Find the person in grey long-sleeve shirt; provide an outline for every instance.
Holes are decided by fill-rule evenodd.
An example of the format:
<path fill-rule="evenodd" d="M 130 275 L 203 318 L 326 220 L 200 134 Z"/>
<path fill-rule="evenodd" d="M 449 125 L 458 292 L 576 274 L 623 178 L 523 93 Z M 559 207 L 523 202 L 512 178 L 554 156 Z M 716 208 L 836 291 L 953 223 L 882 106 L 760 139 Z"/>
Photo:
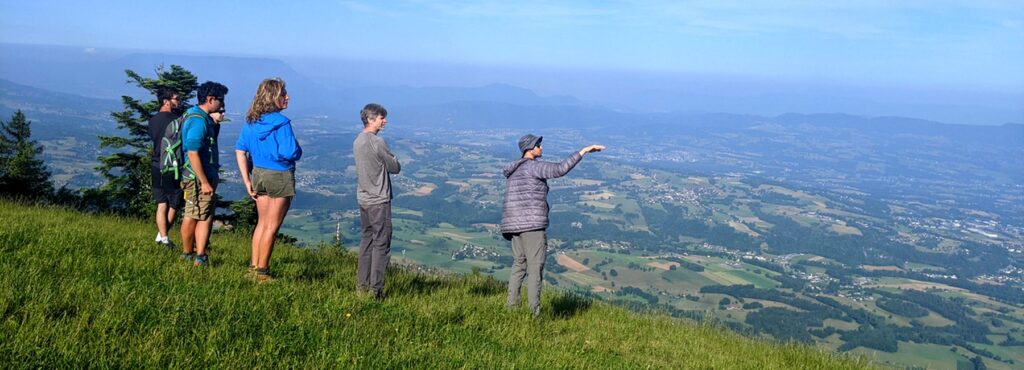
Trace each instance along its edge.
<path fill-rule="evenodd" d="M 559 163 L 539 161 L 543 151 L 541 144 L 543 138 L 529 134 L 522 137 L 518 142 L 522 158 L 507 165 L 502 172 L 507 180 L 501 227 L 501 231 L 506 240 L 512 240 L 513 264 L 509 282 L 508 307 L 518 306 L 521 300 L 520 292 L 523 279 L 529 273 L 527 292 L 529 306 L 535 318 L 540 314 L 540 294 L 543 270 L 547 249 L 546 229 L 549 223 L 548 218 L 549 208 L 547 200 L 548 190 L 547 179 L 564 176 L 575 167 L 585 154 L 602 150 L 605 146 L 593 145 L 584 148 Z"/>
<path fill-rule="evenodd" d="M 380 104 L 368 104 L 361 110 L 361 119 L 365 127 L 353 142 L 353 151 L 357 176 L 357 201 L 359 205 L 362 232 L 358 255 L 357 278 L 357 288 L 360 293 L 372 293 L 375 299 L 382 299 L 385 273 L 389 263 L 392 232 L 391 201 L 392 197 L 390 175 L 400 173 L 400 163 L 390 151 L 384 140 L 377 135 L 387 123 L 387 111 Z"/>

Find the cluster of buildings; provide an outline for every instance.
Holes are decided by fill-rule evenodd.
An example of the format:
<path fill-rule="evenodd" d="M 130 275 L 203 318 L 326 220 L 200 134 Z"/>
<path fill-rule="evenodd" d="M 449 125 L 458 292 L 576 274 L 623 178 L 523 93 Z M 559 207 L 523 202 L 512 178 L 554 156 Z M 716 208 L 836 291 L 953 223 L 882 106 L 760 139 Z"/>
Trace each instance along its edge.
<path fill-rule="evenodd" d="M 1024 268 L 1010 265 L 998 271 L 998 274 L 989 274 L 978 276 L 977 279 L 983 282 L 1007 284 L 1015 284 L 1020 285 L 1024 284 Z"/>
<path fill-rule="evenodd" d="M 632 244 L 627 241 L 607 241 L 590 239 L 574 242 L 573 247 L 582 249 L 585 248 L 594 248 L 608 250 L 628 250 L 632 248 Z"/>
<path fill-rule="evenodd" d="M 460 248 L 454 251 L 451 258 L 453 260 L 471 259 L 493 261 L 497 259 L 500 255 L 497 253 L 475 245 L 467 243 Z"/>

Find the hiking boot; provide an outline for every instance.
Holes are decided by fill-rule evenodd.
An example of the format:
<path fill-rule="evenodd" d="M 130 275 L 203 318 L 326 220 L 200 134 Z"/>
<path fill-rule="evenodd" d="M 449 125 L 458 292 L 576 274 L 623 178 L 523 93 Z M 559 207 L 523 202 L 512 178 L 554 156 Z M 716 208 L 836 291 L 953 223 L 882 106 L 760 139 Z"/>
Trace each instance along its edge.
<path fill-rule="evenodd" d="M 269 272 L 269 268 L 260 269 L 258 268 L 254 270 L 256 282 L 261 284 L 264 283 L 269 283 L 274 281 L 275 279 L 271 276 Z"/>
<path fill-rule="evenodd" d="M 197 255 L 193 258 L 194 262 L 194 266 L 199 267 L 206 266 L 208 263 L 208 256 L 204 254 L 202 255 Z"/>
<path fill-rule="evenodd" d="M 369 296 L 371 291 L 368 287 L 359 285 L 357 285 L 356 290 L 356 296 L 361 298 L 364 297 Z"/>

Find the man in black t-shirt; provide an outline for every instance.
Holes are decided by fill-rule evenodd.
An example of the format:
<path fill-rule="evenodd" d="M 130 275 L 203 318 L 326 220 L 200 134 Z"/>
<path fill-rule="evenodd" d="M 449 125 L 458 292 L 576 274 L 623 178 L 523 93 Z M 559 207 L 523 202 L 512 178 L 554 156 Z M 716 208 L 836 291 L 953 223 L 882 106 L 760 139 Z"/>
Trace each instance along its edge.
<path fill-rule="evenodd" d="M 161 105 L 160 111 L 149 120 L 149 132 L 154 144 L 151 159 L 152 193 L 157 204 L 156 221 L 158 232 L 155 242 L 168 248 L 174 248 L 168 237 L 168 230 L 173 223 L 176 213 L 184 204 L 183 195 L 179 180 L 175 179 L 173 174 L 160 174 L 160 144 L 163 138 L 167 125 L 179 116 L 175 112 L 180 104 L 179 96 L 175 91 L 167 89 L 159 89 L 156 94 Z"/>

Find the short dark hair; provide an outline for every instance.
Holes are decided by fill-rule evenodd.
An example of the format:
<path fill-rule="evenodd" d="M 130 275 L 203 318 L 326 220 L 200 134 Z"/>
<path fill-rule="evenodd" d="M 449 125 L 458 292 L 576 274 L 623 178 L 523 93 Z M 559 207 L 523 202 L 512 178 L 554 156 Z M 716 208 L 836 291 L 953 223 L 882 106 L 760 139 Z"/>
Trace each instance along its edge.
<path fill-rule="evenodd" d="M 204 104 L 208 97 L 214 97 L 222 101 L 224 97 L 228 92 L 228 88 L 222 84 L 210 81 L 206 81 L 198 87 L 197 96 L 198 104 Z"/>
<path fill-rule="evenodd" d="M 165 101 L 173 99 L 174 95 L 179 95 L 175 90 L 168 88 L 159 88 L 156 92 L 157 97 L 159 105 L 163 105 Z"/>
<path fill-rule="evenodd" d="M 379 104 L 373 103 L 369 103 L 361 110 L 360 114 L 363 125 L 366 126 L 369 124 L 369 120 L 378 116 L 387 118 L 387 112 L 385 108 Z"/>

